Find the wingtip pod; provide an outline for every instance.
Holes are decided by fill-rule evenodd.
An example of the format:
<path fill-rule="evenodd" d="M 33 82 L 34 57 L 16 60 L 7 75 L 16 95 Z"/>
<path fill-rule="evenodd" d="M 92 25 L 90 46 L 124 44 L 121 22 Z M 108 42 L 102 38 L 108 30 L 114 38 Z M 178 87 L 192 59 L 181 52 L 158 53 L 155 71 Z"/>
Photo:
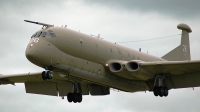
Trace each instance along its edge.
<path fill-rule="evenodd" d="M 192 31 L 190 27 L 186 24 L 182 23 L 178 24 L 177 27 L 178 29 L 187 31 L 189 33 L 193 32 Z"/>

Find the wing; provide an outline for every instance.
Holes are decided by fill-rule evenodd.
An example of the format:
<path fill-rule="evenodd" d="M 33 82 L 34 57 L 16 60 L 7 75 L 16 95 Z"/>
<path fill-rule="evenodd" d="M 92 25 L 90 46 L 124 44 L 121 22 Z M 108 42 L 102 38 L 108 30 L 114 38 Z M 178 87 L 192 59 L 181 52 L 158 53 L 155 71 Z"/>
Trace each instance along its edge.
<path fill-rule="evenodd" d="M 42 78 L 42 72 L 37 72 L 39 73 L 28 73 L 22 74 L 0 75 L 0 84 L 13 84 L 14 86 L 14 83 L 24 83 L 25 85 L 26 93 L 40 94 L 44 95 L 61 96 L 67 96 L 68 93 L 72 91 L 72 82 L 76 82 L 80 85 L 77 86 L 81 87 L 81 91 L 82 95 L 89 95 L 90 92 L 90 95 L 106 95 L 110 93 L 109 89 L 110 88 L 99 85 L 97 85 L 91 82 L 86 81 L 86 80 L 71 76 L 72 75 L 66 75 L 65 73 L 59 72 L 53 72 L 53 79 L 44 81 Z"/>
<path fill-rule="evenodd" d="M 161 61 L 157 62 L 140 62 L 139 65 L 139 69 L 144 70 L 149 72 L 147 73 L 156 74 L 154 75 L 161 74 L 166 74 L 167 76 L 166 80 L 164 81 L 165 85 L 169 88 L 178 88 L 195 87 L 200 86 L 200 61 Z M 152 81 L 148 81 L 150 82 L 149 84 L 151 87 L 150 86 L 151 90 L 154 82 Z"/>

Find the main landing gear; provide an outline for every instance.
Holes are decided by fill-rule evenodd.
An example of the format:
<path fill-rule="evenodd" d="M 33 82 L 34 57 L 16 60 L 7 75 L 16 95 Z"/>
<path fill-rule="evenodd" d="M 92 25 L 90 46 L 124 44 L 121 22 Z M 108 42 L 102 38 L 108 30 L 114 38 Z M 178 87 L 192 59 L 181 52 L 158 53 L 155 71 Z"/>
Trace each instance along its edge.
<path fill-rule="evenodd" d="M 51 71 L 43 71 L 42 74 L 42 79 L 44 80 L 48 79 L 52 79 L 53 77 L 53 75 Z"/>
<path fill-rule="evenodd" d="M 78 103 L 76 102 L 81 103 L 82 102 L 82 98 L 81 89 L 80 85 L 76 83 L 73 83 L 73 87 L 72 85 L 73 89 L 72 87 L 73 91 L 74 92 L 69 92 L 67 96 L 68 103 L 69 101 L 71 104 L 72 100 L 74 103 Z"/>
<path fill-rule="evenodd" d="M 153 90 L 154 95 L 157 96 L 159 95 L 161 97 L 165 96 L 166 98 L 168 95 L 168 88 L 165 86 L 163 86 L 163 80 L 164 80 L 166 76 L 164 75 L 157 75 L 155 78 L 155 80 Z"/>
<path fill-rule="evenodd" d="M 72 100 L 75 104 L 76 103 L 78 102 L 78 103 L 82 102 L 82 94 L 80 93 L 74 93 L 70 92 L 69 94 L 68 92 L 67 98 L 68 102 L 72 102 Z"/>

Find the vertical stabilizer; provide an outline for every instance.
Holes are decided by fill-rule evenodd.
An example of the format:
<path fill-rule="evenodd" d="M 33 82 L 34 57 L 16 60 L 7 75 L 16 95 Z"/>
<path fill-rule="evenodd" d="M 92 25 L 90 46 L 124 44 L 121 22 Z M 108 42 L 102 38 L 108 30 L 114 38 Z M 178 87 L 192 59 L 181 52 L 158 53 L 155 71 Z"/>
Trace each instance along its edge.
<path fill-rule="evenodd" d="M 164 59 L 171 61 L 180 61 L 187 60 L 191 60 L 190 53 L 190 48 L 189 37 L 189 33 L 193 32 L 192 31 L 188 25 L 182 23 L 178 25 L 177 28 L 181 30 L 182 30 L 181 40 L 181 44 L 177 47 L 162 57 Z"/>

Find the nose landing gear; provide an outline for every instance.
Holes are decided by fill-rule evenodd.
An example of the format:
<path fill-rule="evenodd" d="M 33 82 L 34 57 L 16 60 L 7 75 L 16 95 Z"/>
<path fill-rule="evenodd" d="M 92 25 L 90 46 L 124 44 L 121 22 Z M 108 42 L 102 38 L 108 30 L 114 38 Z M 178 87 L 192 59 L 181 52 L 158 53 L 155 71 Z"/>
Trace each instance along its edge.
<path fill-rule="evenodd" d="M 161 97 L 165 96 L 166 98 L 168 95 L 168 88 L 167 87 L 163 85 L 163 80 L 167 77 L 164 75 L 157 75 L 155 78 L 155 80 L 153 90 L 154 95 L 157 96 L 159 95 Z"/>
<path fill-rule="evenodd" d="M 43 71 L 42 74 L 42 79 L 44 80 L 48 79 L 52 79 L 53 77 L 53 75 L 51 71 Z"/>

